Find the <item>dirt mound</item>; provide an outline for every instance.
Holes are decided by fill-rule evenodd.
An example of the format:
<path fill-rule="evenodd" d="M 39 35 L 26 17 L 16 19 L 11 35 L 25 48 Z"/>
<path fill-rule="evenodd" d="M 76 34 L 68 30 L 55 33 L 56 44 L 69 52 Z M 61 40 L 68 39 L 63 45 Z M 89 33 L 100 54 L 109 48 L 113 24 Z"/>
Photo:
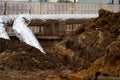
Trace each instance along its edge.
<path fill-rule="evenodd" d="M 93 63 L 89 69 L 81 71 L 81 72 L 76 73 L 72 73 L 66 76 L 66 80 L 73 80 L 71 79 L 76 80 L 107 80 L 105 79 L 112 80 L 120 80 L 120 35 L 115 42 L 114 40 L 107 48 L 107 53 L 102 57 L 98 59 Z M 55 78 L 51 80 L 55 80 L 54 79 L 56 80 L 57 79 Z M 61 80 L 63 79 L 61 78 L 60 78 Z M 50 80 L 52 79 L 47 79 Z"/>
<path fill-rule="evenodd" d="M 119 47 L 120 43 L 119 39 L 120 33 L 120 13 L 115 13 L 101 9 L 99 12 L 99 17 L 91 20 L 87 23 L 79 27 L 75 33 L 68 36 L 60 45 L 67 49 L 68 51 L 68 49 L 72 51 L 72 60 L 79 64 L 82 67 L 81 72 L 76 73 L 72 73 L 63 77 L 58 77 L 50 79 L 46 79 L 49 80 L 64 80 L 62 79 L 71 80 L 96 80 L 97 76 L 101 75 L 104 77 L 102 78 L 113 79 L 117 79 L 113 77 L 119 77 L 120 67 L 119 69 L 120 63 L 119 65 L 120 61 L 119 57 L 120 45 Z M 109 76 L 114 76 L 111 78 L 109 78 Z M 94 63 L 94 64 L 91 63 L 95 62 Z M 89 68 L 88 70 L 86 69 Z"/>
<path fill-rule="evenodd" d="M 119 13 L 114 13 L 109 11 L 101 10 L 99 12 L 99 17 L 91 20 L 87 23 L 79 27 L 76 32 L 68 37 L 66 37 L 66 39 L 60 44 L 67 48 L 68 49 L 72 50 L 74 53 L 74 54 L 73 58 L 76 59 L 80 58 L 81 59 L 80 62 L 83 61 L 85 61 L 81 64 L 82 66 L 84 62 L 84 66 L 87 66 L 83 68 L 88 68 L 92 62 L 93 62 L 97 59 L 103 56 L 107 52 L 106 47 L 112 43 L 112 42 L 116 40 L 120 33 L 120 24 L 119 26 L 120 21 L 120 17 Z M 79 59 L 78 62 L 79 64 Z"/>
<path fill-rule="evenodd" d="M 40 54 L 39 50 L 33 47 L 28 45 L 23 42 L 23 43 L 18 40 L 12 39 L 14 40 L 8 40 L 0 38 L 0 52 L 2 52 L 6 50 L 7 49 L 11 51 L 19 51 L 17 52 L 22 51 L 31 52 L 29 51 L 37 53 L 39 52 Z"/>
<path fill-rule="evenodd" d="M 11 69 L 20 70 L 27 70 L 42 69 L 42 70 L 47 69 L 55 69 L 61 67 L 63 64 L 64 66 L 64 57 L 62 55 L 54 53 L 53 55 L 53 53 L 43 54 L 37 49 L 24 43 L 19 42 L 21 41 L 15 40 L 10 40 L 0 39 L 0 47 L 1 45 L 0 49 L 1 53 L 0 54 L 0 68 L 3 69 L 7 68 Z"/>

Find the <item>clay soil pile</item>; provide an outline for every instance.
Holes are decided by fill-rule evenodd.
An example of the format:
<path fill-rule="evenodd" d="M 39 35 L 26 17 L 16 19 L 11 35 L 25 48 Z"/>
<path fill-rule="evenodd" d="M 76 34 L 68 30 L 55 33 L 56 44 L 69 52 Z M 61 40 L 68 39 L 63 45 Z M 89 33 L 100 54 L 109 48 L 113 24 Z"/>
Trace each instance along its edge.
<path fill-rule="evenodd" d="M 0 56 L 0 68 L 2 69 L 7 68 L 15 70 L 28 70 L 30 71 L 35 69 L 39 69 L 43 70 L 48 69 L 53 69 L 58 68 L 65 64 L 64 61 L 64 57 L 62 55 L 58 54 L 55 53 L 55 54 L 50 53 L 46 54 L 41 53 L 38 49 L 35 48 L 24 43 L 19 42 L 21 41 L 15 40 L 10 40 L 0 39 L 0 53 L 1 51 Z"/>
<path fill-rule="evenodd" d="M 81 59 L 80 62 L 75 61 L 80 65 L 82 66 L 80 71 L 77 71 L 77 73 L 72 73 L 63 78 L 63 77 L 59 76 L 61 77 L 52 78 L 52 79 L 53 80 L 74 80 L 104 80 L 109 79 L 107 80 L 120 79 L 120 73 L 120 12 L 116 13 L 115 13 L 101 9 L 99 12 L 99 17 L 91 20 L 87 23 L 79 27 L 79 28 L 76 32 L 68 36 L 60 45 L 62 45 L 62 48 L 68 49 L 72 51 L 73 53 L 72 58 L 73 60 L 78 58 Z M 98 76 L 102 76 L 103 77 L 98 77 Z M 47 79 L 50 80 L 52 80 L 51 79 Z"/>
<path fill-rule="evenodd" d="M 66 74 L 67 73 L 74 72 L 74 68 L 78 68 L 77 64 L 76 66 L 73 66 L 69 60 L 70 60 L 67 56 L 67 55 L 60 54 L 59 52 L 54 50 L 54 41 L 52 44 L 52 41 L 41 41 L 41 42 L 47 53 L 48 54 L 44 54 L 42 53 L 37 49 L 31 46 L 19 41 L 20 40 L 15 39 L 7 40 L 0 38 L 0 75 L 0 79 L 7 79 L 11 80 L 15 79 L 20 80 L 25 78 L 27 80 L 31 80 L 35 79 L 38 80 L 42 80 L 46 78 L 47 77 L 51 77 L 56 76 L 61 74 L 61 72 Z M 15 77 L 10 77 L 13 76 Z M 22 76 L 19 76 L 20 75 Z"/>
<path fill-rule="evenodd" d="M 20 80 L 24 79 L 27 80 L 31 80 L 35 79 L 38 80 L 42 80 L 46 78 L 44 77 L 54 76 L 59 74 L 61 70 L 63 70 L 70 69 L 66 66 L 70 63 L 67 63 L 66 58 L 65 56 L 60 54 L 54 53 L 53 54 L 53 49 L 51 47 L 51 41 L 50 43 L 45 41 L 45 45 L 47 54 L 44 54 L 42 53 L 37 49 L 31 46 L 21 42 L 19 40 L 15 39 L 7 40 L 0 38 L 0 79 L 11 80 Z M 43 43 L 44 45 L 44 40 Z M 47 48 L 46 46 L 47 44 Z M 47 49 L 48 47 L 48 51 Z M 11 77 L 12 76 L 14 77 Z"/>
<path fill-rule="evenodd" d="M 99 17 L 91 20 L 87 23 L 79 27 L 76 32 L 70 35 L 66 35 L 69 37 L 66 37 L 64 41 L 62 41 L 59 45 L 61 46 L 56 48 L 60 49 L 58 48 L 63 48 L 67 50 L 70 50 L 71 52 L 71 56 L 69 56 L 73 59 L 71 60 L 80 59 L 82 60 L 76 60 L 76 64 L 77 63 L 82 66 L 84 67 L 82 68 L 88 68 L 91 64 L 92 63 L 97 59 L 103 56 L 107 52 L 106 47 L 111 44 L 111 43 L 117 39 L 120 33 L 120 24 L 119 26 L 120 21 L 120 17 L 119 13 L 115 13 L 103 10 L 100 10 L 99 13 Z"/>

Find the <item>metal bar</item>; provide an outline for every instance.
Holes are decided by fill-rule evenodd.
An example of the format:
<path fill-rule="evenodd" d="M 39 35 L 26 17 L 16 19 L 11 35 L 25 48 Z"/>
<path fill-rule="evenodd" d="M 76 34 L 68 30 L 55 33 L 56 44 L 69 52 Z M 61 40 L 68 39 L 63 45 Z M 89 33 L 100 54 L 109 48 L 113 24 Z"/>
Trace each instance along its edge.
<path fill-rule="evenodd" d="M 71 9 L 73 15 L 74 13 L 74 2 L 72 2 L 72 6 Z"/>
<path fill-rule="evenodd" d="M 7 1 L 5 0 L 4 3 L 5 1 L 4 6 L 4 15 L 6 15 L 7 9 Z"/>
<path fill-rule="evenodd" d="M 42 14 L 42 0 L 40 0 L 40 14 Z"/>

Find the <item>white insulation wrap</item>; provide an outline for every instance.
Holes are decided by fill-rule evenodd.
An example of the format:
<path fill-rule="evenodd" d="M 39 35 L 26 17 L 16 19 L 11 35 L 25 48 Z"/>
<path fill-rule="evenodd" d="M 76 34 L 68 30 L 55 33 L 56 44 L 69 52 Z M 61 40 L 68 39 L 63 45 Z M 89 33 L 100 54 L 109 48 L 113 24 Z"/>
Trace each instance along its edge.
<path fill-rule="evenodd" d="M 15 15 L 13 16 L 9 16 L 11 15 L 7 16 L 3 15 L 4 16 L 0 16 L 0 38 L 9 39 L 10 39 L 6 31 L 7 26 L 5 25 L 8 23 L 13 23 Z"/>
<path fill-rule="evenodd" d="M 98 14 L 45 14 L 41 15 L 35 14 L 32 15 L 28 14 L 24 14 L 20 15 L 22 16 L 27 20 L 29 21 L 37 19 L 44 20 L 51 19 L 55 19 L 60 20 L 58 19 L 62 20 L 71 19 L 76 19 L 89 18 L 94 18 L 98 17 Z"/>
<path fill-rule="evenodd" d="M 10 39 L 6 31 L 6 28 L 4 24 L 2 23 L 0 23 L 0 38 L 9 39 Z"/>
<path fill-rule="evenodd" d="M 22 41 L 23 41 L 28 44 L 38 49 L 43 53 L 45 54 L 45 51 L 44 50 L 34 35 L 28 26 L 27 27 L 28 23 L 25 21 L 28 20 L 24 17 L 20 16 L 19 17 L 15 19 L 13 26 L 13 30 L 15 31 L 17 37 Z"/>

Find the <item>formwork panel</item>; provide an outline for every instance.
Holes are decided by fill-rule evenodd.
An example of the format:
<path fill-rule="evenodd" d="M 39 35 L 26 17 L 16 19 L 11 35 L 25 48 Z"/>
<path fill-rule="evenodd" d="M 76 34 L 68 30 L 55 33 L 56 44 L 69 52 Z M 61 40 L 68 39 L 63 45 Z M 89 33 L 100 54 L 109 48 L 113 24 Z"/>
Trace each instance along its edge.
<path fill-rule="evenodd" d="M 7 13 L 6 11 L 7 16 L 9 14 L 24 14 L 22 13 L 26 14 L 24 13 L 29 13 L 30 9 L 29 3 L 21 2 L 7 2 L 7 8 L 6 9 Z"/>
<path fill-rule="evenodd" d="M 0 2 L 0 15 L 3 15 L 4 13 L 4 2 Z"/>
<path fill-rule="evenodd" d="M 30 3 L 30 10 L 31 14 L 40 14 L 40 3 Z"/>
<path fill-rule="evenodd" d="M 114 5 L 114 12 L 119 12 L 120 10 L 120 5 Z"/>
<path fill-rule="evenodd" d="M 77 14 L 97 14 L 99 9 L 99 5 L 97 4 L 87 4 L 83 3 L 85 4 L 81 3 L 83 4 L 77 3 L 75 4 L 74 5 L 74 13 Z"/>
<path fill-rule="evenodd" d="M 40 31 L 38 26 L 33 26 L 35 27 L 31 26 L 29 28 L 31 29 L 33 33 L 39 33 L 39 31 Z"/>
<path fill-rule="evenodd" d="M 42 6 L 42 13 L 47 14 L 71 14 L 71 9 L 70 11 L 71 7 L 71 4 L 69 3 L 43 3 Z"/>
<path fill-rule="evenodd" d="M 91 3 L 92 4 L 88 3 L 37 3 L 33 2 L 35 3 L 21 2 L 7 2 L 6 13 L 7 14 L 24 14 L 22 13 L 26 14 L 24 13 L 37 14 L 97 14 L 99 9 L 104 9 L 116 12 L 120 11 L 120 5 L 106 4 L 99 4 L 93 3 L 95 4 Z M 0 5 L 0 12 L 1 10 L 0 14 L 3 14 L 4 12 L 4 2 L 1 2 Z"/>
<path fill-rule="evenodd" d="M 9 36 L 15 36 L 15 34 L 12 28 L 13 27 L 7 27 L 7 32 Z"/>

